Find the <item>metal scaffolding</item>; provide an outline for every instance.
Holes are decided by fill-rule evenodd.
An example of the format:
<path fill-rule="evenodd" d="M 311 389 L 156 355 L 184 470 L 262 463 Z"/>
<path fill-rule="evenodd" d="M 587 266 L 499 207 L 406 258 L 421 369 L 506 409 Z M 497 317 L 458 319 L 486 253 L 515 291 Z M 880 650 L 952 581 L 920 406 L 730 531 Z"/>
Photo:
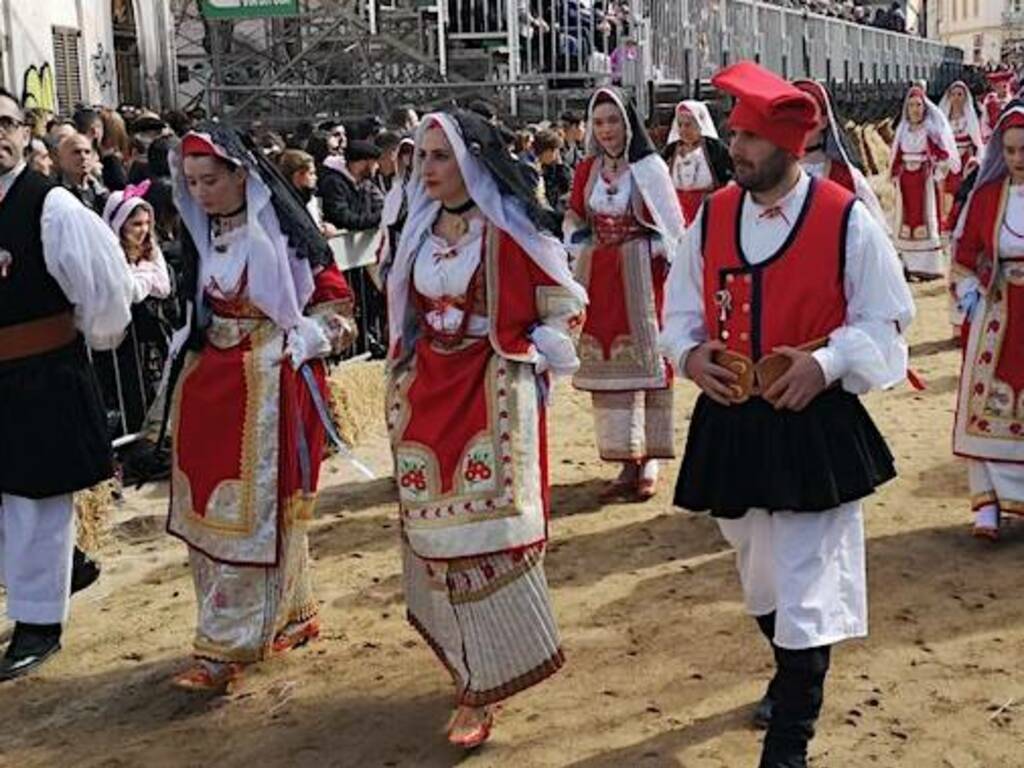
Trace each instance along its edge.
<path fill-rule="evenodd" d="M 179 76 L 179 103 L 194 102 L 232 121 L 286 126 L 305 119 L 385 114 L 398 105 L 410 103 L 421 109 L 483 98 L 499 111 L 531 119 L 551 118 L 570 104 L 579 105 L 596 85 L 614 81 L 632 92 L 643 112 L 652 108 L 662 85 L 696 95 L 716 68 L 742 58 L 756 59 L 787 77 L 804 76 L 840 83 L 904 83 L 912 79 L 934 79 L 942 67 L 959 66 L 959 55 L 939 43 L 752 0 L 458 0 L 298 0 L 298 15 L 241 21 L 207 20 L 200 13 L 198 0 L 171 0 L 176 23 L 175 45 Z"/>

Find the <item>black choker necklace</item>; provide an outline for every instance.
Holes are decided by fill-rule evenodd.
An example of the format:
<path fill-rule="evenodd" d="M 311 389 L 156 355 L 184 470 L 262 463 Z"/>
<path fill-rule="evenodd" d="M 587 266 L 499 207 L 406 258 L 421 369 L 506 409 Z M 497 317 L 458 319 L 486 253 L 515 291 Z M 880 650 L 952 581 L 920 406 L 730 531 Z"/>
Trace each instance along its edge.
<path fill-rule="evenodd" d="M 805 148 L 805 153 L 809 153 L 821 150 L 823 149 L 823 143 L 818 144 L 813 146 L 809 146 Z"/>
<path fill-rule="evenodd" d="M 461 215 L 466 213 L 476 206 L 476 205 L 472 197 L 462 204 L 454 207 L 450 207 L 442 202 L 442 207 L 445 212 L 454 215 Z"/>
<path fill-rule="evenodd" d="M 237 217 L 241 214 L 246 210 L 246 202 L 243 202 L 241 206 L 234 211 L 228 213 L 220 214 L 215 214 L 212 218 L 223 219 L 231 219 Z"/>

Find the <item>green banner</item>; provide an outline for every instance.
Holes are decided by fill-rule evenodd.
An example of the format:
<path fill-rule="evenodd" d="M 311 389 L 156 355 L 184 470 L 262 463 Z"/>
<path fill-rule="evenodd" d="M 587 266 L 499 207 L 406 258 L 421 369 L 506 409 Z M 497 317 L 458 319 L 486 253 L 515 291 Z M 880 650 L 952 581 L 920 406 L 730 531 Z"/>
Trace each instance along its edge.
<path fill-rule="evenodd" d="M 298 14 L 298 0 L 202 0 L 202 9 L 205 17 L 211 19 L 237 19 L 292 15 Z"/>

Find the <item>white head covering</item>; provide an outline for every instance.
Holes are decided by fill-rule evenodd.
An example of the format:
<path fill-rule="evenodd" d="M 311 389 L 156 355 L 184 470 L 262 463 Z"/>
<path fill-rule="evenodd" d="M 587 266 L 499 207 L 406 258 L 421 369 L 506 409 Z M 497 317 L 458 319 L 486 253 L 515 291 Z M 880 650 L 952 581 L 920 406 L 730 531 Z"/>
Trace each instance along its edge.
<path fill-rule="evenodd" d="M 1007 177 L 1008 171 L 1003 150 L 1003 135 L 1007 119 L 1012 115 L 1018 115 L 1024 117 L 1024 103 L 1013 102 L 1002 113 L 995 125 L 992 134 L 983 151 L 982 157 L 974 183 L 967 201 L 961 210 L 953 235 L 954 240 L 960 238 L 963 233 L 967 213 L 974 195 L 977 191 L 989 183 Z"/>
<path fill-rule="evenodd" d="M 909 99 L 913 96 L 919 96 L 923 101 L 925 107 L 924 124 L 928 137 L 942 148 L 948 155 L 949 172 L 954 173 L 960 172 L 960 159 L 951 127 L 945 114 L 930 100 L 922 87 L 913 85 L 908 91 L 903 104 L 900 122 L 896 130 L 890 167 L 890 172 L 896 163 L 897 150 L 906 135 L 910 125 L 907 109 Z"/>
<path fill-rule="evenodd" d="M 426 132 L 439 124 L 452 148 L 469 195 L 478 209 L 491 225 L 508 234 L 543 271 L 582 302 L 586 302 L 586 291 L 574 279 L 569 269 L 567 255 L 561 242 L 551 235 L 543 232 L 531 221 L 522 202 L 513 196 L 502 195 L 494 179 L 484 165 L 467 147 L 457 122 L 451 115 L 441 112 L 427 115 L 422 119 L 415 136 L 417 150 L 421 145 Z M 430 198 L 421 177 L 421 162 L 417 152 L 413 162 L 413 171 L 407 187 L 408 201 L 408 215 L 398 244 L 396 256 L 387 276 L 389 327 L 392 348 L 400 342 L 406 322 L 413 263 L 422 242 L 440 213 L 442 202 Z"/>
<path fill-rule="evenodd" d="M 674 111 L 672 126 L 668 137 L 667 144 L 672 144 L 681 140 L 678 124 L 678 117 L 681 112 L 687 112 L 693 116 L 699 127 L 702 136 L 706 138 L 720 139 L 719 134 L 707 106 L 703 101 L 691 100 L 685 100 L 678 103 Z"/>
<path fill-rule="evenodd" d="M 119 239 L 121 235 L 121 229 L 137 208 L 144 207 L 148 209 L 152 219 L 154 214 L 151 206 L 143 197 L 150 187 L 150 182 L 147 180 L 138 185 L 129 185 L 125 189 L 111 193 L 105 205 L 103 212 L 103 219 Z"/>
<path fill-rule="evenodd" d="M 962 89 L 966 95 L 963 107 L 967 133 L 975 147 L 976 151 L 980 151 L 983 146 L 980 123 L 973 95 L 964 81 L 957 80 L 948 87 L 939 103 L 939 108 L 951 121 L 951 102 L 950 95 L 952 90 L 958 87 Z"/>
<path fill-rule="evenodd" d="M 667 164 L 655 149 L 632 106 L 627 104 L 615 88 L 602 87 L 596 90 L 589 103 L 585 145 L 588 155 L 595 156 L 603 153 L 593 128 L 593 112 L 599 98 L 606 97 L 617 106 L 622 114 L 626 129 L 625 155 L 630 165 L 630 173 L 661 237 L 665 240 L 665 251 L 669 259 L 676 252 L 676 245 L 683 237 L 686 226 Z"/>
<path fill-rule="evenodd" d="M 302 311 L 313 294 L 314 284 L 311 264 L 308 259 L 298 257 L 282 231 L 271 200 L 271 192 L 252 165 L 233 158 L 232 162 L 246 167 L 248 173 L 246 183 L 246 244 L 247 287 L 249 300 L 284 330 L 290 330 L 299 325 L 303 317 Z M 209 264 L 212 257 L 209 238 L 209 217 L 189 192 L 184 175 L 181 144 L 172 149 L 169 156 L 174 198 L 184 224 L 192 236 L 199 258 L 200 278 L 197 285 L 196 307 L 201 324 L 206 323 L 208 311 L 202 298 L 205 285 L 204 264 Z M 205 140 L 213 142 L 209 135 L 204 135 Z"/>

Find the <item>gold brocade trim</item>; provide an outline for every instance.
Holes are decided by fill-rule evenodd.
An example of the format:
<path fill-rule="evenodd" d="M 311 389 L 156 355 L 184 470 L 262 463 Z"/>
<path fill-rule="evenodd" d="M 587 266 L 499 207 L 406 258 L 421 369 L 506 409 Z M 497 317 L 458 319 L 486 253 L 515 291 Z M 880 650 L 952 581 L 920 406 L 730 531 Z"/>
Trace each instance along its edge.
<path fill-rule="evenodd" d="M 1004 512 L 1016 515 L 1024 515 L 1024 502 L 1013 500 L 1006 500 L 1000 499 L 998 503 L 1000 510 Z"/>
<path fill-rule="evenodd" d="M 242 487 L 242 506 L 243 514 L 250 523 L 254 515 L 254 500 L 256 465 L 259 454 L 259 446 L 257 442 L 258 429 L 257 424 L 263 382 L 257 353 L 266 337 L 266 332 L 262 327 L 253 331 L 251 349 L 243 355 L 246 389 L 246 409 L 242 439 L 241 473 Z"/>
<path fill-rule="evenodd" d="M 317 493 L 306 494 L 300 490 L 295 492 L 286 500 L 284 512 L 282 517 L 286 524 L 296 521 L 306 521 L 311 520 L 314 516 L 314 511 L 318 495 Z"/>
<path fill-rule="evenodd" d="M 193 655 L 197 658 L 216 662 L 254 663 L 270 657 L 272 650 L 272 641 L 257 649 L 240 649 L 228 648 L 204 641 L 197 636 L 193 645 Z"/>
<path fill-rule="evenodd" d="M 319 615 L 319 604 L 314 600 L 292 610 L 286 621 L 285 626 L 292 623 L 306 622 Z"/>
<path fill-rule="evenodd" d="M 509 391 L 517 385 L 512 375 L 514 363 L 498 355 L 492 355 L 485 373 L 485 395 L 487 421 L 483 429 L 468 439 L 463 448 L 453 489 L 442 495 L 439 463 L 432 448 L 422 443 L 401 439 L 412 413 L 406 394 L 415 381 L 414 367 L 394 381 L 391 409 L 389 413 L 402 519 L 422 531 L 464 525 L 468 522 L 490 521 L 520 516 L 515 504 L 516 471 L 514 461 L 516 449 L 511 443 L 512 424 L 518 424 L 519 405 Z M 488 479 L 472 477 L 470 461 L 487 466 Z"/>
<path fill-rule="evenodd" d="M 994 490 L 971 495 L 970 500 L 972 511 L 976 511 L 984 506 L 997 503 L 997 498 Z"/>

